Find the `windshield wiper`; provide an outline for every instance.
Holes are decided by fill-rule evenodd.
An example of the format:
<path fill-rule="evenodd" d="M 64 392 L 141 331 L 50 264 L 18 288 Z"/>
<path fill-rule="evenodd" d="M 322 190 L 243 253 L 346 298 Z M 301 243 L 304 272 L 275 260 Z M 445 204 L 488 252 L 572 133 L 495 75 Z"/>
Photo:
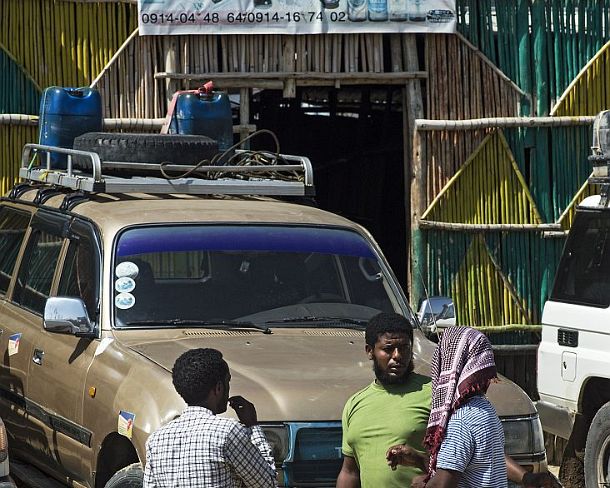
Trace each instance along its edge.
<path fill-rule="evenodd" d="M 208 328 L 244 328 L 261 330 L 266 334 L 271 334 L 272 332 L 269 326 L 257 324 L 253 322 L 247 321 L 221 320 L 205 320 L 183 319 L 149 319 L 147 320 L 139 320 L 126 322 L 126 325 L 150 325 L 157 324 L 161 325 L 182 326 Z"/>
<path fill-rule="evenodd" d="M 343 317 L 321 316 L 304 316 L 300 317 L 290 317 L 281 319 L 267 320 L 264 324 L 297 323 L 306 323 L 331 322 L 331 324 L 327 324 L 328 328 L 337 327 L 336 323 L 338 322 L 345 325 L 352 325 L 359 326 L 359 328 L 364 328 L 367 322 L 366 320 L 362 320 Z"/>

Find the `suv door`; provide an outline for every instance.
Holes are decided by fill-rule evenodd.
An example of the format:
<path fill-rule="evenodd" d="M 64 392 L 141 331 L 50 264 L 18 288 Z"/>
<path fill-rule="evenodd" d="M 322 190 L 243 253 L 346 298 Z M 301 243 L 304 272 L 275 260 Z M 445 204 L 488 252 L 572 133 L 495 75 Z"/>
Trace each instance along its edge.
<path fill-rule="evenodd" d="M 51 422 L 46 426 L 52 466 L 57 472 L 84 483 L 91 468 L 91 432 L 82 425 L 86 376 L 99 341 L 89 338 L 77 337 L 73 335 L 45 331 L 39 321 L 40 332 L 36 336 L 34 351 L 38 351 L 38 358 L 30 362 L 27 392 L 28 400 L 40 407 Z M 78 220 L 71 222 L 65 254 L 60 265 L 61 269 L 56 295 L 81 298 L 85 302 L 90 320 L 97 323 L 101 256 L 100 247 L 93 228 L 89 223 Z"/>
<path fill-rule="evenodd" d="M 24 391 L 26 376 L 25 364 L 19 364 L 15 355 L 9 356 L 8 349 L 9 337 L 14 334 L 18 327 L 19 321 L 10 318 L 12 307 L 6 305 L 12 290 L 11 284 L 14 280 L 16 269 L 26 238 L 31 217 L 31 213 L 5 205 L 0 205 L 0 353 L 3 359 L 0 369 L 0 414 L 10 432 L 13 436 L 18 435 L 21 439 L 25 438 L 25 400 Z M 11 442 L 11 448 L 16 447 L 16 442 Z"/>
<path fill-rule="evenodd" d="M 8 338 L 5 351 L 5 363 L 13 377 L 22 382 L 24 395 L 23 404 L 17 407 L 25 407 L 24 424 L 25 432 L 15 432 L 16 438 L 13 446 L 35 457 L 30 460 L 46 465 L 52 454 L 52 443 L 47 433 L 50 422 L 50 417 L 39 404 L 31 402 L 29 395 L 31 390 L 28 386 L 32 361 L 37 358 L 42 328 L 42 319 L 46 300 L 51 293 L 56 279 L 57 270 L 63 250 L 64 234 L 68 221 L 67 217 L 39 210 L 32 219 L 31 227 L 18 269 L 9 302 L 5 304 L 2 315 Z M 18 402 L 20 398 L 16 397 L 12 399 Z"/>

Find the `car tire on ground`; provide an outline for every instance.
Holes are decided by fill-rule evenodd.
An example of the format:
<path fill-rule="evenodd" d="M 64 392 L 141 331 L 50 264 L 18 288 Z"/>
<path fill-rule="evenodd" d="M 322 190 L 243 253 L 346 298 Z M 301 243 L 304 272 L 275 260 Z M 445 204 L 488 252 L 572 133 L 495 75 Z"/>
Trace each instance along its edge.
<path fill-rule="evenodd" d="M 146 163 L 157 163 L 168 162 L 179 165 L 193 165 L 203 160 L 208 160 L 218 153 L 218 146 L 217 141 L 203 135 L 174 135 L 145 133 L 141 134 L 96 132 L 91 132 L 75 137 L 73 148 L 77 150 L 96 152 L 102 161 Z M 89 166 L 82 157 L 75 157 L 75 167 Z"/>
<path fill-rule="evenodd" d="M 134 463 L 116 472 L 105 485 L 105 488 L 142 488 L 143 484 L 144 472 L 140 463 Z"/>
<path fill-rule="evenodd" d="M 589 429 L 586 441 L 584 465 L 585 479 L 586 488 L 596 488 L 610 482 L 610 470 L 609 466 L 610 456 L 610 402 L 604 405 L 595 415 Z"/>

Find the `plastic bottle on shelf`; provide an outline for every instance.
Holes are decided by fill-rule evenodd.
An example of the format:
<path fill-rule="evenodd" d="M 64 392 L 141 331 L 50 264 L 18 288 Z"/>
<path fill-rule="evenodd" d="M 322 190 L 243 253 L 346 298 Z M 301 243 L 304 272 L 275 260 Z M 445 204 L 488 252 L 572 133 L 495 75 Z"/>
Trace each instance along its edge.
<path fill-rule="evenodd" d="M 367 0 L 368 14 L 369 20 L 374 21 L 388 21 L 388 15 L 387 0 Z"/>
<path fill-rule="evenodd" d="M 367 20 L 367 0 L 348 0 L 348 20 L 355 22 L 361 22 Z"/>
<path fill-rule="evenodd" d="M 388 0 L 388 4 L 389 16 L 390 21 L 397 21 L 399 22 L 406 21 L 408 16 L 408 0 Z"/>
<path fill-rule="evenodd" d="M 426 22 L 426 13 L 422 7 L 422 3 L 425 3 L 425 0 L 409 0 L 410 5 L 409 10 L 408 20 L 412 22 Z"/>
<path fill-rule="evenodd" d="M 321 0 L 321 4 L 324 9 L 335 9 L 339 7 L 340 0 Z"/>

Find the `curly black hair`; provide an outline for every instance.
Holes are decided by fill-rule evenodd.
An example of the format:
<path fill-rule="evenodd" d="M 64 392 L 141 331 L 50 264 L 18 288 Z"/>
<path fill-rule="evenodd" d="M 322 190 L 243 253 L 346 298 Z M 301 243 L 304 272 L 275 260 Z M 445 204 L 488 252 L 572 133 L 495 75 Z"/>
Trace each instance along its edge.
<path fill-rule="evenodd" d="M 371 318 L 367 324 L 365 334 L 365 343 L 373 348 L 379 337 L 384 334 L 390 332 L 395 332 L 407 334 L 412 344 L 413 341 L 413 326 L 410 320 L 401 315 L 394 313 L 379 313 Z"/>
<path fill-rule="evenodd" d="M 201 405 L 206 399 L 210 391 L 220 382 L 224 382 L 229 372 L 228 365 L 224 359 L 221 352 L 215 349 L 207 348 L 192 349 L 184 353 L 175 361 L 172 372 L 172 380 L 176 390 L 188 405 Z"/>

